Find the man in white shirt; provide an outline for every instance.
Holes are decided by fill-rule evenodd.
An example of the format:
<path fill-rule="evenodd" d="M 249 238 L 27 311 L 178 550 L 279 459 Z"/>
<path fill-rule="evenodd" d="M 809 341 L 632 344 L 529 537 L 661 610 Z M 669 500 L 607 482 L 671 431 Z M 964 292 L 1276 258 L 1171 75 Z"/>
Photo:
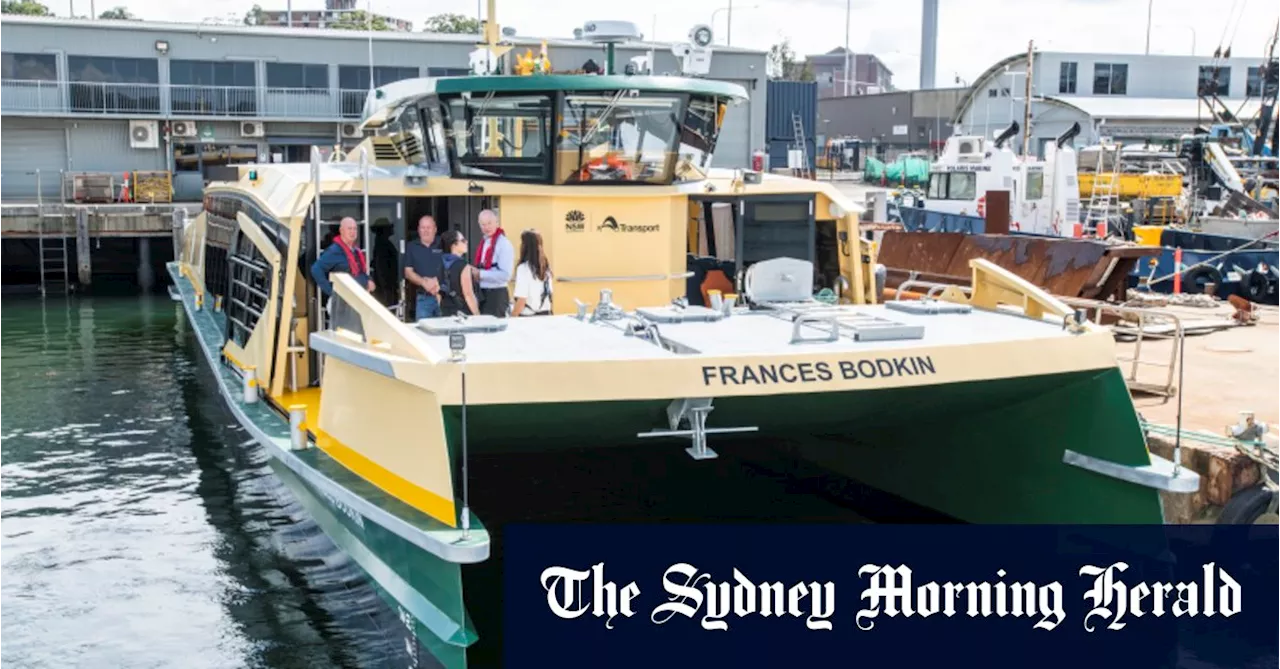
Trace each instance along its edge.
<path fill-rule="evenodd" d="M 493 210 L 485 209 L 478 215 L 478 223 L 484 238 L 477 248 L 474 264 L 479 273 L 479 281 L 481 292 L 481 313 L 501 318 L 508 316 L 510 305 L 510 295 L 508 286 L 515 268 L 515 252 L 512 244 L 500 226 L 497 214 Z"/>

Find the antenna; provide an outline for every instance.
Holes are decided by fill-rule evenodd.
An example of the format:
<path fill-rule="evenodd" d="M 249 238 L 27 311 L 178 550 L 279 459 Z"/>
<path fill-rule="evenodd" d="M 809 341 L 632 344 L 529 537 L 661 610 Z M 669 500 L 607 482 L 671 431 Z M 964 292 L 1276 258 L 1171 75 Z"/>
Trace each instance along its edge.
<path fill-rule="evenodd" d="M 368 40 L 368 57 L 369 75 L 370 79 L 369 84 L 369 90 L 371 94 L 375 89 L 374 75 L 373 48 L 373 38 L 372 19 L 373 15 L 372 8 L 372 0 L 368 0 L 366 14 L 366 28 Z"/>

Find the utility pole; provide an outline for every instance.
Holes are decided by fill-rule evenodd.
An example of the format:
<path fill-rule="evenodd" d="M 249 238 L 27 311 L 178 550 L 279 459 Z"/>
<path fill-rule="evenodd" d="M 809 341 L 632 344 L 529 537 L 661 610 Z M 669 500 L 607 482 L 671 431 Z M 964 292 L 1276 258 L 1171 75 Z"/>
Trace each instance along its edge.
<path fill-rule="evenodd" d="M 726 40 L 726 45 L 731 47 L 732 23 L 732 0 L 729 0 L 728 4 L 727 13 Z"/>
<path fill-rule="evenodd" d="M 851 13 L 851 0 L 846 0 L 846 25 L 844 63 L 844 96 L 850 95 L 850 82 L 856 77 L 850 73 L 850 35 Z"/>
<path fill-rule="evenodd" d="M 1146 41 L 1145 54 L 1150 55 L 1150 42 L 1151 20 L 1153 0 L 1148 0 L 1148 13 L 1147 20 Z"/>

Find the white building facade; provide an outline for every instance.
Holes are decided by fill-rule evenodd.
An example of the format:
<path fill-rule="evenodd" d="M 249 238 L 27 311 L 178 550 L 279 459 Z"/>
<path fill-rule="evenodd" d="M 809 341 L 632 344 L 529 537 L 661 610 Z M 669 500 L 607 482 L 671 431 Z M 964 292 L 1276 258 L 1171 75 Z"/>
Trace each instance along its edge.
<path fill-rule="evenodd" d="M 1096 144 L 1101 136 L 1130 141 L 1174 139 L 1191 131 L 1196 125 L 1213 123 L 1213 114 L 1197 95 L 1200 81 L 1215 82 L 1219 99 L 1240 119 L 1246 122 L 1258 112 L 1263 58 L 1214 59 L 1210 56 L 1188 56 L 1038 52 L 1033 55 L 1031 78 L 1030 129 L 1025 127 L 1028 54 L 1024 53 L 1001 60 L 980 75 L 957 105 L 954 120 L 957 133 L 996 135 L 1016 121 L 1021 129 L 1009 144 L 1020 150 L 1029 131 L 1028 152 L 1043 156 L 1043 146 L 1079 123 L 1082 130 L 1073 143 L 1078 147 Z"/>

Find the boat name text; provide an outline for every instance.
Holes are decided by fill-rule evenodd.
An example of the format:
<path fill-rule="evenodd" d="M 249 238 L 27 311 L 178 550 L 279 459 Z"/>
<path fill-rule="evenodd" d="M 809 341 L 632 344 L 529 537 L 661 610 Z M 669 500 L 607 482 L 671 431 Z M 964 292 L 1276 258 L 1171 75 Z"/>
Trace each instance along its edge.
<path fill-rule="evenodd" d="M 839 377 L 844 380 L 883 378 L 937 374 L 931 356 L 901 356 L 897 357 L 856 360 L 824 361 L 796 363 L 736 365 L 702 365 L 702 374 L 704 385 L 754 385 L 827 382 Z"/>
<path fill-rule="evenodd" d="M 996 569 L 997 580 L 980 582 L 926 582 L 913 585 L 913 571 L 907 566 L 864 564 L 856 572 L 866 583 L 857 600 L 862 603 L 852 622 L 861 631 L 873 630 L 882 612 L 897 625 L 900 618 L 963 615 L 971 618 L 1008 617 L 1031 619 L 1034 630 L 1055 630 L 1066 618 L 1062 583 L 1005 582 L 1006 570 Z M 729 618 L 764 617 L 803 619 L 806 629 L 832 632 L 836 627 L 836 585 L 833 581 L 765 582 L 752 580 L 735 567 L 730 580 L 719 581 L 691 564 L 681 562 L 669 566 L 662 576 L 662 596 L 649 615 L 650 622 L 661 626 L 679 617 L 694 620 L 705 630 L 729 630 Z M 1124 630 L 1131 617 L 1230 617 L 1242 611 L 1241 585 L 1213 562 L 1202 565 L 1201 580 L 1186 582 L 1133 582 L 1124 580 L 1127 563 L 1117 562 L 1107 566 L 1084 565 L 1077 573 L 1085 582 L 1083 626 L 1087 632 Z M 615 629 L 619 615 L 628 620 L 638 614 L 642 592 L 635 580 L 623 585 L 605 578 L 603 561 L 583 571 L 558 565 L 543 569 L 540 579 L 550 611 L 560 619 L 577 619 L 587 615 L 602 620 L 607 629 Z"/>
<path fill-rule="evenodd" d="M 364 529 L 363 517 L 360 513 L 347 503 L 341 501 L 328 492 L 323 492 L 324 496 L 331 506 L 348 517 L 353 523 L 361 529 Z"/>

